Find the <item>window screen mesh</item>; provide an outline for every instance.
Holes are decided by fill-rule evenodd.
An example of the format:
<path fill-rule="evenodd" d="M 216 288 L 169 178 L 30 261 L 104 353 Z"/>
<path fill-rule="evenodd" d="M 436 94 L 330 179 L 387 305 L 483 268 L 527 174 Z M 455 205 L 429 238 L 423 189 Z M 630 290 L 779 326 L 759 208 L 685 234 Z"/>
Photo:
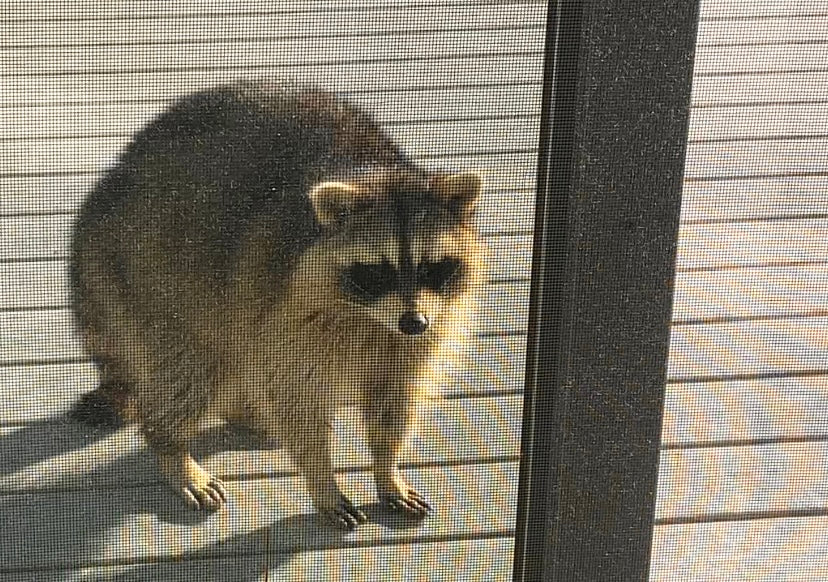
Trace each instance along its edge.
<path fill-rule="evenodd" d="M 0 577 L 18 580 L 204 580 L 321 579 L 417 580 L 504 579 L 510 576 L 516 498 L 526 318 L 546 2 L 410 0 L 327 2 L 187 1 L 151 2 L 12 2 L 3 9 L 0 138 L 0 480 L 3 502 L 0 512 Z M 479 171 L 485 180 L 476 223 L 490 251 L 478 309 L 472 320 L 470 337 L 451 347 L 461 354 L 425 410 L 401 462 L 402 472 L 436 508 L 436 514 L 421 521 L 405 519 L 377 505 L 369 451 L 356 414 L 348 408 L 331 419 L 333 464 L 340 487 L 369 518 L 353 532 L 339 532 L 318 519 L 303 479 L 283 447 L 234 423 L 201 425 L 189 448 L 204 468 L 224 481 L 230 501 L 216 513 L 193 511 L 167 486 L 136 422 L 117 429 L 90 428 L 67 413 L 100 382 L 99 371 L 81 337 L 71 304 L 69 265 L 74 227 L 84 202 L 139 131 L 186 94 L 233 82 L 263 77 L 306 82 L 343 96 L 370 113 L 418 166 L 450 172 Z M 129 269 L 129 258 L 155 249 L 154 234 L 109 262 L 111 274 L 125 287 L 146 285 L 160 272 Z M 189 325 L 170 308 L 167 320 L 141 322 L 146 333 Z M 174 131 L 148 155 L 176 164 Z M 180 170 L 198 177 L 221 175 L 221 158 Z M 210 358 L 164 369 L 206 378 Z M 172 301 L 188 285 L 190 269 L 172 270 L 180 286 L 156 292 Z M 196 205 L 181 220 L 189 225 L 220 220 Z M 234 339 L 215 330 L 195 343 L 204 348 Z M 200 243 L 186 238 L 186 244 L 168 255 L 178 261 Z M 141 166 L 130 180 L 147 184 L 154 170 Z M 174 346 L 160 361 L 175 360 L 189 344 Z M 96 218 L 104 222 L 124 209 L 114 204 Z M 132 236 L 126 228 L 111 235 L 116 243 Z M 124 373 L 147 378 L 159 367 L 147 364 L 150 371 Z M 230 395 L 248 378 L 221 387 Z M 114 253 L 112 245 L 99 243 L 98 254 Z M 262 416 L 267 403 L 247 402 Z M 191 272 L 210 270 L 196 259 Z M 205 133 L 202 144 L 220 138 Z"/>
<path fill-rule="evenodd" d="M 701 3 L 679 245 L 673 326 L 651 573 L 651 580 L 820 580 L 828 578 L 824 557 L 826 549 L 825 443 L 828 396 L 826 339 L 828 284 L 828 198 L 826 194 L 826 103 L 828 22 L 824 3 L 706 0 Z"/>

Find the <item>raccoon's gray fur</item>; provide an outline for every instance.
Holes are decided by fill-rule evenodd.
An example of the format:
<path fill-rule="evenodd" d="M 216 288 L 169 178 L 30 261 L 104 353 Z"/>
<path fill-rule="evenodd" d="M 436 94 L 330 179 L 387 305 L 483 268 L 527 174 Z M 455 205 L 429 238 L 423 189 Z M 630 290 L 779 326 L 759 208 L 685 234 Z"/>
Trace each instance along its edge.
<path fill-rule="evenodd" d="M 481 248 L 470 214 L 482 186 L 476 174 L 431 174 L 411 163 L 368 115 L 342 99 L 321 90 L 271 82 L 248 82 L 201 92 L 180 101 L 141 131 L 86 201 L 75 227 L 71 266 L 74 307 L 88 349 L 100 366 L 101 385 L 78 405 L 75 415 L 91 420 L 113 418 L 139 422 L 166 479 L 192 506 L 215 509 L 227 500 L 224 485 L 198 465 L 188 452 L 188 443 L 205 417 L 214 416 L 243 423 L 281 442 L 303 474 L 318 511 L 337 524 L 351 528 L 366 518 L 339 490 L 333 476 L 329 450 L 330 420 L 337 405 L 357 401 L 363 408 L 379 498 L 416 517 L 430 512 L 430 506 L 401 476 L 396 465 L 415 418 L 418 399 L 439 379 L 436 375 L 457 342 L 481 268 Z"/>

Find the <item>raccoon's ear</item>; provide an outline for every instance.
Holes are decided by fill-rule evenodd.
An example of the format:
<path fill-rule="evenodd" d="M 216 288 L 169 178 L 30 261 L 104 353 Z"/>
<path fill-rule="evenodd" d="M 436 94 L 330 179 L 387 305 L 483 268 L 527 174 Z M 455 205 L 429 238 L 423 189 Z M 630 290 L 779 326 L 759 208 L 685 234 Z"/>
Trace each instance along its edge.
<path fill-rule="evenodd" d="M 312 188 L 309 195 L 312 205 L 319 223 L 326 226 L 348 215 L 355 205 L 359 197 L 360 191 L 356 185 L 343 182 L 322 182 Z"/>
<path fill-rule="evenodd" d="M 436 181 L 436 189 L 440 198 L 464 220 L 470 217 L 483 188 L 483 178 L 477 173 L 471 171 L 452 175 L 438 177 Z"/>

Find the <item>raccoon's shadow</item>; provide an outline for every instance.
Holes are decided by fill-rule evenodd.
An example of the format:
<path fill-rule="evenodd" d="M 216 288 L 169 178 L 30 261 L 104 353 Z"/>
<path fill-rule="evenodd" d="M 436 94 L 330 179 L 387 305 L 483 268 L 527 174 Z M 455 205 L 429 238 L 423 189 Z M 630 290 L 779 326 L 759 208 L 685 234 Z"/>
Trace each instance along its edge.
<path fill-rule="evenodd" d="M 215 513 L 192 511 L 162 481 L 154 460 L 134 426 L 115 430 L 91 428 L 61 416 L 0 433 L 0 483 L 7 503 L 0 516 L 0 557 L 6 568 L 25 568 L 37 563 L 59 568 L 79 563 L 94 563 L 104 556 L 130 554 L 134 543 L 150 545 L 149 553 L 166 552 L 161 546 L 171 543 L 170 539 L 154 539 L 145 517 L 182 527 L 176 535 L 198 539 L 216 539 L 185 553 L 182 560 L 204 563 L 186 566 L 194 571 L 224 567 L 211 558 L 218 556 L 241 556 L 232 560 L 234 580 L 256 580 L 264 568 L 277 569 L 295 553 L 352 546 L 356 540 L 351 533 L 333 529 L 312 512 L 264 520 L 262 525 L 247 529 L 242 520 L 232 520 L 240 530 L 228 533 L 227 511 L 249 511 L 234 505 L 233 497 L 228 507 Z M 239 427 L 219 426 L 204 430 L 192 443 L 196 456 L 241 450 L 273 450 L 279 443 L 266 442 Z M 417 527 L 421 522 L 403 517 L 376 502 L 361 506 L 371 523 L 398 530 Z M 99 580 L 143 579 L 144 566 L 99 574 Z M 131 542 L 124 546 L 112 536 L 129 533 Z M 272 552 L 250 553 L 251 547 L 274 548 Z"/>
<path fill-rule="evenodd" d="M 6 429 L 0 436 L 0 493 L 11 493 L 33 491 L 46 492 L 54 490 L 68 491 L 132 489 L 164 485 L 153 456 L 147 448 L 135 425 L 115 427 L 109 426 L 90 426 L 79 422 L 68 415 L 59 415 L 17 428 Z M 242 427 L 220 425 L 203 429 L 191 444 L 194 455 L 199 458 L 227 451 L 274 450 L 279 448 L 278 443 L 264 441 Z M 137 513 L 155 512 L 159 518 L 179 523 L 199 523 L 208 513 L 190 511 L 171 491 L 163 490 L 170 501 L 152 506 L 135 507 Z"/>

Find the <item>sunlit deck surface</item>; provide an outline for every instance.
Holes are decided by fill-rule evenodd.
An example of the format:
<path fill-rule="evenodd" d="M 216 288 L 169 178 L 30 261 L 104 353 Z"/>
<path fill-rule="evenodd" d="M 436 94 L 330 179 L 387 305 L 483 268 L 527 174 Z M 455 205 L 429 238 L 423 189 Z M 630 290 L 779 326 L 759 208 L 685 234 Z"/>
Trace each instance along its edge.
<path fill-rule="evenodd" d="M 138 16 L 128 4 L 81 2 L 62 5 L 59 13 L 35 3 L 4 11 L 0 106 L 0 580 L 231 580 L 306 579 L 431 580 L 501 580 L 511 575 L 521 416 L 522 386 L 545 13 L 545 2 L 454 2 L 447 0 L 228 2 L 147 0 Z M 438 514 L 418 525 L 395 517 L 374 504 L 368 454 L 357 423 L 346 414 L 335 423 L 337 473 L 344 490 L 369 513 L 370 523 L 349 534 L 333 532 L 316 519 L 300 478 L 282 450 L 264 450 L 244 436 L 215 427 L 198 439 L 197 456 L 228 483 L 232 503 L 214 515 L 193 513 L 163 484 L 135 426 L 106 434 L 72 423 L 64 415 L 79 395 L 94 388 L 97 376 L 75 333 L 67 299 L 66 260 L 74 215 L 85 195 L 136 130 L 182 93 L 234 79 L 265 76 L 302 78 L 345 93 L 377 114 L 408 152 L 428 166 L 482 169 L 489 182 L 479 221 L 493 251 L 487 291 L 465 371 L 459 372 L 424 418 L 404 470 L 438 508 Z M 828 12 L 820 1 L 704 0 L 696 60 L 653 557 L 652 580 L 828 580 L 828 338 Z"/>

